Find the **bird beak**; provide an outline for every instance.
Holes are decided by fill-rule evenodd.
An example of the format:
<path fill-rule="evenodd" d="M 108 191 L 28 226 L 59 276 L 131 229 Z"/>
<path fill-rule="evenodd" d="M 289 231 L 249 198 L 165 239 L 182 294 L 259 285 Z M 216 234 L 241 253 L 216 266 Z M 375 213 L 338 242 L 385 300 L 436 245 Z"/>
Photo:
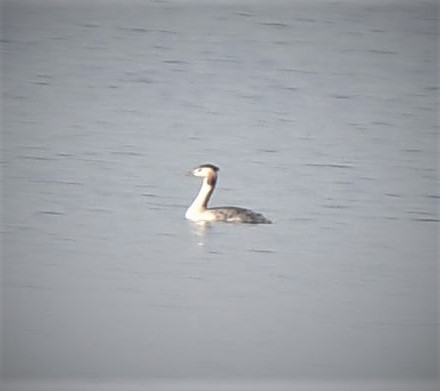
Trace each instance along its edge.
<path fill-rule="evenodd" d="M 187 170 L 186 176 L 193 176 L 192 170 L 188 171 Z"/>

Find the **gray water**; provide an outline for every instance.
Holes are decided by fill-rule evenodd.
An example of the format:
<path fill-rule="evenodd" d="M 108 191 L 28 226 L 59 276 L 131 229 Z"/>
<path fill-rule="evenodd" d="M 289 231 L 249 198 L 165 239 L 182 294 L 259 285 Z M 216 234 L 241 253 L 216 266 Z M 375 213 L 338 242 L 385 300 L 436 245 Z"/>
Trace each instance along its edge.
<path fill-rule="evenodd" d="M 3 233 L 1 354 L 4 385 L 48 383 L 54 384 L 135 382 L 142 385 L 199 381 L 243 383 L 364 382 L 434 383 L 438 375 L 438 128 L 438 7 L 434 1 L 273 2 L 269 5 L 248 1 L 206 3 L 152 2 L 37 2 L 5 1 L 2 8 L 2 113 Z M 258 210 L 274 221 L 273 225 L 194 225 L 182 217 L 200 186 L 198 179 L 184 176 L 191 167 L 208 161 L 220 166 L 220 180 L 211 205 L 238 205 Z"/>

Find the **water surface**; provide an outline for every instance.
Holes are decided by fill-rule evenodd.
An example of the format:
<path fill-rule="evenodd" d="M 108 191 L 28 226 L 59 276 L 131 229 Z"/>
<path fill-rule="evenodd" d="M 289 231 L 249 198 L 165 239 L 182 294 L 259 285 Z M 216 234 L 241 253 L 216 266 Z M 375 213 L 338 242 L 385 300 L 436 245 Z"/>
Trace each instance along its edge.
<path fill-rule="evenodd" d="M 438 106 L 438 8 L 434 2 L 324 2 L 207 4 L 68 2 L 35 4 L 5 1 L 2 12 L 3 105 L 3 151 L 2 376 L 8 384 L 32 382 L 190 382 L 348 382 L 434 382 L 438 374 L 438 264 L 437 110 Z M 191 167 L 207 161 L 221 166 L 220 179 L 212 204 L 249 207 L 267 215 L 275 224 L 261 226 L 214 224 L 200 228 L 182 218 L 199 187 L 198 179 L 184 176 Z"/>

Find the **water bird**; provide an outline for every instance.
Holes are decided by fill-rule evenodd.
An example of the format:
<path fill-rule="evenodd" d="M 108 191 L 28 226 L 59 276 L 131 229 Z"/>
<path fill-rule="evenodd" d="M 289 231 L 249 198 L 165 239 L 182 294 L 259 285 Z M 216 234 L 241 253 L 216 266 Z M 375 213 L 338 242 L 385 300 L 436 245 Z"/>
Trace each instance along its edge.
<path fill-rule="evenodd" d="M 190 175 L 203 178 L 202 185 L 199 192 L 194 200 L 185 213 L 185 218 L 195 222 L 209 222 L 216 221 L 232 223 L 265 224 L 273 223 L 261 214 L 245 208 L 229 206 L 225 207 L 220 207 L 208 208 L 208 203 L 217 183 L 219 168 L 212 164 L 202 164 L 190 171 Z"/>

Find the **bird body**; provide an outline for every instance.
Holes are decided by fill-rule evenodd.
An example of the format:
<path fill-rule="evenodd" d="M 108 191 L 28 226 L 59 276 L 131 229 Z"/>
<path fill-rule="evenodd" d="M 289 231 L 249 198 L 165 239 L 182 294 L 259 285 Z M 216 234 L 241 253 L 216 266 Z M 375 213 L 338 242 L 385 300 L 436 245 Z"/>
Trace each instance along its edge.
<path fill-rule="evenodd" d="M 205 222 L 216 221 L 236 223 L 263 224 L 271 223 L 272 222 L 261 214 L 245 208 L 231 206 L 208 208 L 208 203 L 217 183 L 219 168 L 212 164 L 204 164 L 194 168 L 191 172 L 192 175 L 204 178 L 199 192 L 190 207 L 186 210 L 185 217 L 189 220 L 196 222 Z"/>

